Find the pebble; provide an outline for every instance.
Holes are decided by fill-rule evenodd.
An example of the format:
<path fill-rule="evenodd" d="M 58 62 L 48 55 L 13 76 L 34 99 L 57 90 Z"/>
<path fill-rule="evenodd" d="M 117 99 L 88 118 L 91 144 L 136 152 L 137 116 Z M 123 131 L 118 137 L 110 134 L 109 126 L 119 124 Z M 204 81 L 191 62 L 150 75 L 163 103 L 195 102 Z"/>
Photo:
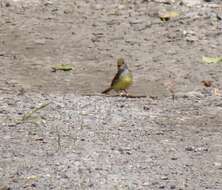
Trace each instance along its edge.
<path fill-rule="evenodd" d="M 214 162 L 214 166 L 219 167 L 221 167 L 222 165 L 220 162 Z"/>
<path fill-rule="evenodd" d="M 186 5 L 187 6 L 191 7 L 201 4 L 202 0 L 182 0 L 182 3 Z"/>
<path fill-rule="evenodd" d="M 185 150 L 188 151 L 194 151 L 194 147 L 186 147 Z"/>
<path fill-rule="evenodd" d="M 45 39 L 36 39 L 34 42 L 37 44 L 41 45 L 45 44 L 46 40 L 45 42 Z"/>
<path fill-rule="evenodd" d="M 191 92 L 182 93 L 178 93 L 177 92 L 176 97 L 182 98 L 180 97 L 185 98 L 203 98 L 204 96 L 201 92 L 193 91 L 189 91 Z"/>
<path fill-rule="evenodd" d="M 166 176 L 163 176 L 162 175 L 161 180 L 167 180 L 170 179 Z"/>

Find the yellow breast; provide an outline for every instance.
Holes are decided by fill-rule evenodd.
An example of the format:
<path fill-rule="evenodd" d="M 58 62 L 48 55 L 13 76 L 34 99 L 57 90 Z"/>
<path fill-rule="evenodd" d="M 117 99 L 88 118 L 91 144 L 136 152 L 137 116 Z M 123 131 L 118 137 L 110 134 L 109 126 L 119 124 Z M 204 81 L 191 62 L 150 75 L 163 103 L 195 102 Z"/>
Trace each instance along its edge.
<path fill-rule="evenodd" d="M 113 84 L 112 88 L 117 91 L 122 90 L 129 88 L 130 84 L 131 86 L 133 82 L 133 78 L 131 73 L 128 73 L 122 76 L 120 76 L 119 80 Z"/>

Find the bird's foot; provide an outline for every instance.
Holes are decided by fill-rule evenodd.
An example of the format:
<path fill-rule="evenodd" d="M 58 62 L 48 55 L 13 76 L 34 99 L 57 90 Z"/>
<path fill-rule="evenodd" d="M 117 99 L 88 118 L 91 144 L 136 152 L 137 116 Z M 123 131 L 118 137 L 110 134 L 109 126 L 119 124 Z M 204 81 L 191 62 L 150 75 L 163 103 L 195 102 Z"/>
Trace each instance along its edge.
<path fill-rule="evenodd" d="M 122 96 L 124 96 L 124 93 L 121 91 L 119 95 Z"/>
<path fill-rule="evenodd" d="M 125 96 L 129 96 L 128 92 L 126 91 L 128 90 L 123 90 L 125 94 Z"/>
<path fill-rule="evenodd" d="M 125 90 L 121 90 L 119 95 L 123 97 L 125 97 L 129 96 L 128 92 Z"/>

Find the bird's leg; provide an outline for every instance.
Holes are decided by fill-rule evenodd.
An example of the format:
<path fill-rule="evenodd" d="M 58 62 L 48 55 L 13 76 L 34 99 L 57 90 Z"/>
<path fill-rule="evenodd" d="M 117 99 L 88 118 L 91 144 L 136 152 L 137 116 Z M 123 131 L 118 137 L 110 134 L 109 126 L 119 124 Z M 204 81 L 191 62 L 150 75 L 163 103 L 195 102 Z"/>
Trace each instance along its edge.
<path fill-rule="evenodd" d="M 122 90 L 121 89 L 119 95 L 122 96 L 124 95 Z"/>
<path fill-rule="evenodd" d="M 126 89 L 122 90 L 124 91 L 126 96 L 128 96 L 129 95 Z"/>

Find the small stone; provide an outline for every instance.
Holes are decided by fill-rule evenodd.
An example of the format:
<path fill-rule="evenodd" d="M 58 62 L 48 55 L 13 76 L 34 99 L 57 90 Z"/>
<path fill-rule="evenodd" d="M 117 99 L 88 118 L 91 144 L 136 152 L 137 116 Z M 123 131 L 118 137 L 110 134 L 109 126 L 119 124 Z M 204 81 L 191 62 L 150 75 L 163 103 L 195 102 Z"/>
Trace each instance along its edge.
<path fill-rule="evenodd" d="M 186 147 L 185 150 L 188 151 L 194 151 L 194 147 Z"/>
<path fill-rule="evenodd" d="M 30 185 L 32 186 L 30 187 L 34 187 L 38 186 L 34 183 Z"/>
<path fill-rule="evenodd" d="M 202 0 L 182 0 L 182 3 L 186 5 L 187 6 L 192 7 L 200 4 Z"/>
<path fill-rule="evenodd" d="M 157 132 L 156 135 L 164 135 L 164 132 Z"/>
<path fill-rule="evenodd" d="M 101 10 L 105 8 L 101 5 L 103 4 L 96 4 L 94 8 L 97 10 Z"/>
<path fill-rule="evenodd" d="M 202 147 L 198 147 L 194 149 L 194 152 L 203 152 L 201 151 L 207 152 L 208 150 L 208 148 Z"/>
<path fill-rule="evenodd" d="M 5 54 L 5 52 L 0 52 L 0 56 L 4 56 Z"/>
<path fill-rule="evenodd" d="M 222 13 L 218 13 L 217 15 L 217 19 L 220 20 L 222 20 Z"/>
<path fill-rule="evenodd" d="M 35 43 L 41 45 L 45 44 L 45 39 L 37 39 L 36 38 Z"/>
<path fill-rule="evenodd" d="M 88 187 L 92 187 L 91 188 L 95 185 L 92 183 L 88 185 L 90 186 Z"/>
<path fill-rule="evenodd" d="M 198 40 L 199 39 L 195 36 L 188 36 L 190 37 L 186 37 L 186 41 L 189 42 L 194 42 Z"/>
<path fill-rule="evenodd" d="M 144 181 L 143 186 L 149 186 L 151 184 L 149 182 L 145 182 Z"/>
<path fill-rule="evenodd" d="M 10 7 L 12 5 L 8 2 L 6 2 L 5 7 Z"/>
<path fill-rule="evenodd" d="M 219 167 L 222 165 L 220 162 L 214 162 L 214 166 Z"/>
<path fill-rule="evenodd" d="M 147 106 L 145 106 L 142 108 L 146 111 L 150 110 L 151 109 Z"/>
<path fill-rule="evenodd" d="M 128 22 L 132 25 L 135 24 L 137 24 L 144 23 L 145 21 L 144 20 L 134 19 Z"/>
<path fill-rule="evenodd" d="M 160 183 L 156 182 L 152 182 L 152 185 L 158 185 Z"/>
<path fill-rule="evenodd" d="M 161 179 L 164 180 L 168 180 L 168 177 L 166 176 L 162 176 Z"/>
<path fill-rule="evenodd" d="M 183 94 L 183 98 L 203 98 L 203 94 L 201 92 L 191 91 Z M 177 95 L 180 96 L 180 94 Z"/>
<path fill-rule="evenodd" d="M 126 8 L 126 6 L 122 4 L 120 4 L 119 6 L 118 4 L 118 9 L 122 10 Z"/>

